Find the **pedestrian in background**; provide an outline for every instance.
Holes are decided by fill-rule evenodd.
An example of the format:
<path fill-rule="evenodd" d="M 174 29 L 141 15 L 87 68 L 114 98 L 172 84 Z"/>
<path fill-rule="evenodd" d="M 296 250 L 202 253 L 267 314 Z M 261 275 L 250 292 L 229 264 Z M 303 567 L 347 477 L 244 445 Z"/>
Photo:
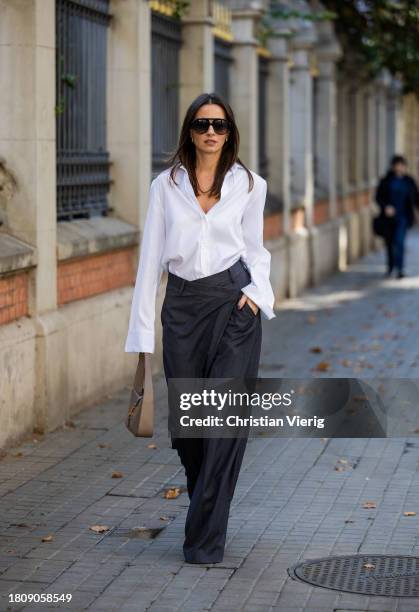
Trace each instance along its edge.
<path fill-rule="evenodd" d="M 274 294 L 269 280 L 271 255 L 263 244 L 264 209 L 267 190 L 266 180 L 247 168 L 238 157 L 239 133 L 231 107 L 216 94 L 201 94 L 191 104 L 185 115 L 176 152 L 169 161 L 169 166 L 152 181 L 125 348 L 126 352 L 154 352 L 154 327 L 156 291 L 164 269 L 169 274 L 161 315 L 163 334 L 163 362 L 166 381 L 170 378 L 257 378 L 261 351 L 261 311 L 266 319 L 274 318 Z M 185 526 L 184 557 L 188 563 L 217 563 L 223 560 L 229 510 L 248 438 L 176 437 L 172 435 L 172 448 L 176 449 L 185 470 L 190 503 Z"/>
<path fill-rule="evenodd" d="M 419 195 L 417 186 L 413 178 L 406 173 L 407 165 L 406 159 L 400 155 L 394 155 L 391 161 L 391 165 L 387 173 L 379 182 L 376 193 L 376 201 L 380 207 L 382 214 L 388 219 L 385 241 L 387 253 L 387 267 L 386 276 L 391 276 L 394 266 L 398 272 L 398 279 L 405 276 L 404 268 L 405 260 L 404 254 L 405 250 L 405 240 L 408 229 L 412 227 L 415 221 L 414 214 L 414 206 L 419 207 Z"/>

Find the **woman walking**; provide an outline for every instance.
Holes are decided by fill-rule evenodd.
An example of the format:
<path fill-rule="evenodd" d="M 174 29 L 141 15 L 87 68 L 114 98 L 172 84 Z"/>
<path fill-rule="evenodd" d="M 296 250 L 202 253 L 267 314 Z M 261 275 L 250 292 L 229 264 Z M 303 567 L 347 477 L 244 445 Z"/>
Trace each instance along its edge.
<path fill-rule="evenodd" d="M 257 377 L 261 350 L 261 312 L 266 319 L 274 318 L 274 295 L 269 281 L 271 253 L 263 247 L 263 216 L 267 187 L 266 181 L 243 164 L 238 157 L 239 134 L 231 107 L 215 94 L 202 94 L 193 101 L 185 115 L 176 152 L 169 161 L 169 166 L 152 181 L 125 348 L 126 352 L 155 352 L 155 294 L 164 270 L 169 273 L 161 315 L 163 334 L 163 362 L 166 381 L 170 378 L 204 378 Z M 181 438 L 172 436 L 171 441 L 185 470 L 190 503 L 185 526 L 184 557 L 188 563 L 217 563 L 223 560 L 229 510 L 248 438 Z"/>
<path fill-rule="evenodd" d="M 387 268 L 385 276 L 390 277 L 395 266 L 397 270 L 397 278 L 405 277 L 404 266 L 405 241 L 407 232 L 414 224 L 415 220 L 414 213 L 414 207 L 419 207 L 419 196 L 417 187 L 413 178 L 406 173 L 407 161 L 403 156 L 394 155 L 389 169 L 385 176 L 380 180 L 376 192 L 376 201 L 380 207 L 382 213 L 387 221 L 387 232 L 385 238 L 387 257 Z"/>

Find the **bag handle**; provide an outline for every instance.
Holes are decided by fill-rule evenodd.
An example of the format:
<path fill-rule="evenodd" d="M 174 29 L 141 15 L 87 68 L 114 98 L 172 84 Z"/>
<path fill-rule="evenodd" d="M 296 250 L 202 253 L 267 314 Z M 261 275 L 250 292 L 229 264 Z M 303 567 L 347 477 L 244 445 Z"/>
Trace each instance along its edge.
<path fill-rule="evenodd" d="M 154 426 L 154 399 L 152 375 L 152 355 L 149 353 L 140 353 L 139 356 L 140 367 L 138 369 L 138 378 L 141 379 L 141 386 L 135 388 L 140 390 L 140 395 L 143 388 L 143 395 L 139 396 L 143 398 L 142 402 L 141 417 L 139 427 L 139 435 L 143 437 L 152 437 Z"/>

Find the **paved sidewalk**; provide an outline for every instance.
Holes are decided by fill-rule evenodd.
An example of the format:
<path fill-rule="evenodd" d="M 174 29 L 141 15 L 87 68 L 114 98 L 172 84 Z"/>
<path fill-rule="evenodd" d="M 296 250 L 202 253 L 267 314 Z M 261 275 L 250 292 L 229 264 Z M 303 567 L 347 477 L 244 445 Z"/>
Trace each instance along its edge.
<path fill-rule="evenodd" d="M 0 463 L 0 610 L 42 611 L 51 609 L 98 612 L 170 612 L 174 611 L 269 612 L 419 611 L 419 598 L 399 599 L 350 595 L 313 587 L 290 580 L 286 569 L 300 560 L 336 554 L 371 553 L 419 554 L 419 439 L 413 422 L 411 436 L 382 439 L 278 439 L 256 438 L 249 440 L 232 508 L 224 563 L 206 566 L 185 564 L 182 554 L 183 528 L 188 503 L 184 474 L 175 451 L 168 445 L 164 377 L 157 381 L 158 429 L 153 440 L 133 439 L 123 425 L 129 389 L 125 389 L 78 416 L 70 426 L 14 448 Z M 264 377 L 321 376 L 419 378 L 419 232 L 408 233 L 407 266 L 410 278 L 383 280 L 384 254 L 377 251 L 298 298 L 280 305 L 276 320 L 264 323 L 264 346 L 260 375 Z M 9 604 L 9 593 L 72 593 L 71 604 Z M 154 537 L 127 537 L 129 529 L 143 526 L 161 531 Z M 177 499 L 165 499 L 162 491 L 177 485 L 184 489 Z M 95 533 L 88 528 L 97 524 L 112 528 L 107 533 Z M 373 499 L 377 508 L 365 510 L 362 503 Z M 339 459 L 347 460 L 347 470 L 335 469 Z M 418 512 L 417 516 L 403 516 L 404 511 Z"/>

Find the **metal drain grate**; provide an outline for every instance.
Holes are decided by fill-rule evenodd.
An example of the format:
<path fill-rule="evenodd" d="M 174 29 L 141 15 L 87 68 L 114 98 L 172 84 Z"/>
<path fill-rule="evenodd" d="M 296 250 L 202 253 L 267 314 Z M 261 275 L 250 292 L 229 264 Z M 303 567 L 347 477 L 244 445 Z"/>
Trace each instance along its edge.
<path fill-rule="evenodd" d="M 297 564 L 288 569 L 288 574 L 294 579 L 319 587 L 352 593 L 392 597 L 419 597 L 419 557 L 383 555 L 352 555 L 320 558 L 305 561 Z"/>

